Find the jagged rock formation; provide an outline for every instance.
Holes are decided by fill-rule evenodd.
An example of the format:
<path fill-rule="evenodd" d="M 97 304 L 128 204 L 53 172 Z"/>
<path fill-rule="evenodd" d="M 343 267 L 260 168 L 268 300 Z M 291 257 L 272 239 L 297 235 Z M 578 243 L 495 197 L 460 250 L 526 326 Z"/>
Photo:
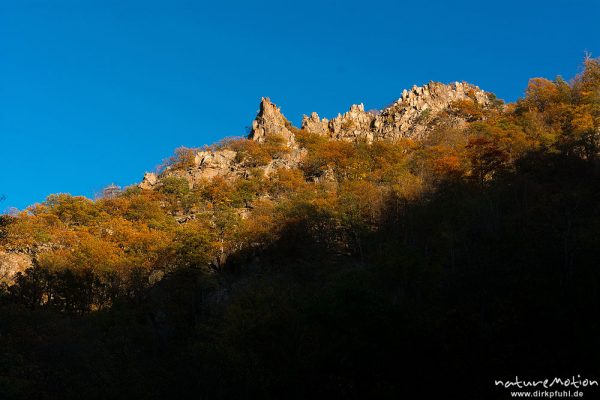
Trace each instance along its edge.
<path fill-rule="evenodd" d="M 238 155 L 235 151 L 226 149 L 200 151 L 196 153 L 193 166 L 184 170 L 174 170 L 168 167 L 159 177 L 153 173 L 146 173 L 143 180 L 138 186 L 143 189 L 150 190 L 160 185 L 160 178 L 168 176 L 177 176 L 187 179 L 192 189 L 198 182 L 212 179 L 218 176 L 227 179 L 234 179 L 248 174 L 248 168 L 238 161 Z M 263 170 L 266 177 L 279 168 L 292 168 L 297 166 L 305 151 L 297 146 L 291 123 L 287 120 L 278 107 L 267 98 L 262 98 L 259 111 L 253 123 L 251 132 L 248 138 L 262 144 L 268 141 L 270 137 L 284 138 L 284 145 L 289 148 L 289 152 L 263 166 L 257 167 Z"/>
<path fill-rule="evenodd" d="M 305 115 L 302 122 L 302 129 L 338 140 L 365 140 L 369 142 L 376 140 L 391 140 L 401 138 L 407 138 L 419 140 L 424 139 L 435 126 L 435 117 L 441 113 L 449 111 L 457 101 L 472 101 L 484 107 L 489 107 L 492 103 L 488 94 L 476 86 L 458 82 L 447 85 L 435 82 L 431 82 L 421 87 L 414 86 L 410 91 L 404 90 L 401 97 L 390 106 L 378 112 L 365 112 L 363 104 L 352 105 L 348 112 L 331 120 L 321 119 L 314 111 L 310 117 Z M 446 119 L 452 123 L 459 126 L 465 122 L 461 117 Z"/>
<path fill-rule="evenodd" d="M 422 141 L 441 121 L 457 128 L 466 123 L 465 118 L 451 113 L 457 101 L 468 101 L 484 108 L 492 106 L 491 96 L 474 85 L 456 82 L 449 85 L 433 82 L 420 87 L 414 86 L 410 91 L 404 90 L 400 98 L 391 105 L 380 111 L 365 111 L 363 104 L 352 105 L 349 111 L 330 120 L 325 118 L 321 119 L 315 111 L 302 119 L 302 130 L 328 137 L 332 140 L 342 140 L 349 141 L 364 140 L 370 143 L 377 140 L 393 140 L 404 138 Z M 263 144 L 275 137 L 283 138 L 290 151 L 281 157 L 273 160 L 267 165 L 261 166 L 266 176 L 280 168 L 294 168 L 300 163 L 305 152 L 296 142 L 295 134 L 297 130 L 269 98 L 262 98 L 260 108 L 254 121 L 248 139 Z M 172 170 L 168 168 L 159 176 L 148 172 L 139 187 L 143 189 L 153 189 L 160 185 L 160 177 L 177 176 L 187 178 L 191 189 L 199 181 L 212 179 L 217 176 L 229 179 L 247 175 L 248 171 L 239 161 L 235 151 L 227 149 L 200 151 L 196 153 L 193 166 L 184 170 Z"/>
<path fill-rule="evenodd" d="M 292 147 L 295 143 L 295 138 L 293 132 L 291 131 L 292 125 L 284 116 L 276 105 L 272 103 L 269 98 L 265 98 L 263 97 L 260 104 L 260 108 L 256 118 L 253 122 L 252 129 L 249 138 L 262 144 L 270 135 L 278 135 L 284 138 L 287 142 L 288 146 Z"/>

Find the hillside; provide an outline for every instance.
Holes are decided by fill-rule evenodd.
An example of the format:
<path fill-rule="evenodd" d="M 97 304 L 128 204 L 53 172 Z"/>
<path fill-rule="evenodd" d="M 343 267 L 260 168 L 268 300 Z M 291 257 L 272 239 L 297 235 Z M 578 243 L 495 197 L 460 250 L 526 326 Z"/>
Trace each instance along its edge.
<path fill-rule="evenodd" d="M 470 83 L 433 83 L 403 91 L 399 99 L 382 110 L 365 111 L 362 103 L 328 121 L 311 112 L 296 128 L 270 99 L 263 98 L 249 137 L 228 138 L 207 148 L 181 148 L 154 173 L 147 173 L 139 184 L 128 188 L 108 187 L 98 199 L 56 194 L 16 215 L 0 217 L 0 391 L 7 398 L 185 398 L 192 392 L 196 398 L 397 398 L 399 393 L 417 389 L 421 394 L 460 393 L 467 398 L 505 398 L 506 392 L 493 387 L 493 380 L 514 377 L 515 373 L 546 377 L 597 373 L 599 323 L 590 317 L 600 311 L 598 257 L 600 230 L 600 61 L 587 58 L 581 73 L 571 81 L 532 78 L 521 100 L 508 105 Z"/>
<path fill-rule="evenodd" d="M 39 223 L 47 229 L 53 229 L 53 223 L 44 219 L 57 217 L 75 241 L 113 242 L 113 224 L 145 222 L 150 241 L 158 240 L 154 231 L 170 231 L 165 225 L 201 220 L 206 224 L 205 230 L 213 231 L 215 219 L 225 212 L 229 213 L 232 232 L 239 228 L 239 219 L 253 219 L 251 214 L 256 205 L 265 206 L 290 200 L 278 185 L 284 185 L 289 193 L 324 187 L 331 195 L 344 181 L 356 181 L 374 185 L 365 189 L 377 192 L 382 199 L 389 194 L 390 185 L 396 185 L 402 190 L 419 190 L 424 171 L 417 173 L 408 164 L 419 147 L 429 147 L 427 141 L 440 133 L 465 131 L 469 122 L 481 121 L 501 113 L 502 103 L 475 86 L 464 83 L 442 84 L 432 82 L 422 87 L 414 87 L 384 110 L 365 112 L 362 104 L 352 106 L 349 111 L 331 120 L 320 119 L 316 113 L 304 117 L 300 128 L 294 127 L 275 104 L 264 97 L 248 138 L 225 139 L 219 144 L 203 149 L 179 148 L 173 157 L 160 167 L 160 173 L 146 173 L 141 183 L 124 191 L 114 186 L 105 188 L 102 199 L 94 203 L 84 198 L 61 194 L 52 196 L 21 215 L 22 229 L 29 223 L 37 224 L 30 231 L 17 232 L 5 242 L 3 270 L 8 284 L 16 273 L 25 271 L 28 257 L 32 260 L 46 259 L 50 254 L 73 250 L 73 242 L 65 241 L 54 231 L 39 241 L 27 234 L 34 230 L 41 235 Z M 201 263 L 217 269 L 228 254 L 239 249 L 239 243 L 229 243 L 210 237 L 208 247 L 219 241 L 218 251 L 205 249 L 207 259 Z M 123 215 L 124 208 L 139 202 L 148 202 L 141 207 L 155 208 L 164 220 L 161 229 L 148 224 L 147 218 Z M 393 176 L 367 176 L 374 173 L 405 174 L 409 182 L 395 181 Z M 154 271 L 169 270 L 169 266 L 157 265 L 154 257 L 146 266 Z M 108 254 L 99 255 L 97 261 L 105 264 Z M 115 260 L 128 256 L 126 251 L 114 256 Z M 104 231 L 91 229 L 97 223 L 103 226 Z M 465 145 L 468 135 L 459 133 L 462 139 Z M 82 231 L 92 235 L 82 239 Z M 138 230 L 142 227 L 138 225 L 128 229 Z M 147 246 L 143 252 L 153 252 Z M 252 243 L 259 246 L 267 242 Z M 111 218 L 121 217 L 120 222 Z M 63 262 L 65 257 L 57 255 Z M 358 165 L 365 162 L 372 165 Z"/>

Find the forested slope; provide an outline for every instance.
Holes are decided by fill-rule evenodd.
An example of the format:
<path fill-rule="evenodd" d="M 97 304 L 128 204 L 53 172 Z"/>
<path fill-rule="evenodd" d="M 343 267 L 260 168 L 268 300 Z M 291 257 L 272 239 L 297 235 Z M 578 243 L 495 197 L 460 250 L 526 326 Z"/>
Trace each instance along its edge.
<path fill-rule="evenodd" d="M 57 194 L 17 215 L 3 216 L 0 222 L 0 257 L 28 257 L 33 266 L 5 274 L 0 297 L 0 387 L 2 398 L 80 399 L 193 397 L 198 398 L 396 398 L 403 393 L 461 393 L 469 398 L 505 398 L 506 393 L 493 387 L 493 380 L 519 376 L 598 375 L 596 360 L 600 357 L 598 310 L 600 211 L 600 61 L 587 58 L 581 73 L 571 82 L 532 78 L 521 101 L 509 105 L 468 84 L 430 84 L 406 94 L 382 112 L 369 112 L 358 106 L 330 121 L 311 115 L 297 129 L 265 98 L 249 138 L 232 138 L 205 149 L 181 149 L 155 174 L 147 174 L 141 185 L 122 189 L 110 187 L 96 200 Z"/>

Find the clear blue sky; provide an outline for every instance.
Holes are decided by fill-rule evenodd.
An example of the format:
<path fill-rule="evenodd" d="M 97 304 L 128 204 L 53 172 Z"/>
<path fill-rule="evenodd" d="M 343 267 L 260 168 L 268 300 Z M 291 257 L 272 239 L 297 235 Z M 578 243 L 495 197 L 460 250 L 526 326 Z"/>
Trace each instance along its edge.
<path fill-rule="evenodd" d="M 303 113 L 314 111 L 327 118 L 344 111 L 353 103 L 364 102 L 367 108 L 380 108 L 399 97 L 402 89 L 429 81 L 469 81 L 511 102 L 521 96 L 530 76 L 571 78 L 578 71 L 586 50 L 600 56 L 600 1 L 512 1 L 309 1 L 184 1 L 0 0 L 0 192 L 7 196 L 0 208 L 25 206 L 42 201 L 48 194 L 62 192 L 91 196 L 112 181 L 123 186 L 140 180 L 145 171 L 152 170 L 179 145 L 193 147 L 212 143 L 223 137 L 242 135 L 254 117 L 261 96 L 269 96 L 295 124 L 299 122 Z"/>

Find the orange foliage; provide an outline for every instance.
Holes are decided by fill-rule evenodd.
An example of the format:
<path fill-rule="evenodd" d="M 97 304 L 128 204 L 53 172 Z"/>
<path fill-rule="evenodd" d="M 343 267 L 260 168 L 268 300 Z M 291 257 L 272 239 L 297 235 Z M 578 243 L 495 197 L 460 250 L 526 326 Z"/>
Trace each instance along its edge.
<path fill-rule="evenodd" d="M 180 170 L 191 168 L 195 165 L 195 159 L 196 155 L 199 150 L 198 148 L 188 148 L 183 146 L 175 149 L 175 154 L 168 159 L 163 165 L 160 169 L 164 169 L 165 167 L 169 167 L 172 169 Z"/>
<path fill-rule="evenodd" d="M 468 121 L 475 121 L 480 119 L 484 116 L 484 112 L 480 104 L 478 104 L 475 100 L 468 98 L 470 99 L 458 100 L 454 101 L 451 105 L 451 109 L 456 113 Z"/>
<path fill-rule="evenodd" d="M 525 101 L 528 106 L 536 108 L 538 111 L 542 112 L 547 109 L 551 105 L 556 103 L 559 98 L 559 92 L 554 82 L 548 80 L 543 78 L 532 78 L 529 82 L 526 92 L 526 97 Z"/>
<path fill-rule="evenodd" d="M 253 140 L 244 138 L 238 139 L 230 139 L 223 142 L 220 146 L 237 152 L 236 161 L 240 162 L 247 166 L 254 167 L 262 166 L 266 165 L 274 159 L 280 158 L 289 153 L 290 150 L 287 146 L 283 137 L 276 135 L 270 135 L 265 138 L 264 144 Z"/>

